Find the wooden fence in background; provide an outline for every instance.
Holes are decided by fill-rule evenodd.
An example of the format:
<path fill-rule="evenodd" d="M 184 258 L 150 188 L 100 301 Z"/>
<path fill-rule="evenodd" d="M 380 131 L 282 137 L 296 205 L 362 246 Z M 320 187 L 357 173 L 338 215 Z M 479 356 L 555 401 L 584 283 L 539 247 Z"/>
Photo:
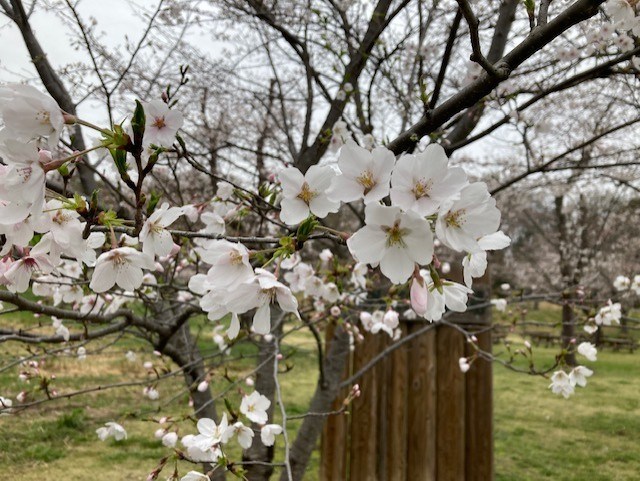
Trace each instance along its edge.
<path fill-rule="evenodd" d="M 320 479 L 324 481 L 464 481 L 493 479 L 492 393 L 492 368 L 489 362 L 477 360 L 465 375 L 459 370 L 459 357 L 473 355 L 473 350 L 459 331 L 449 326 L 438 326 L 413 339 L 381 360 L 358 381 L 363 394 L 350 405 L 348 414 L 330 417 L 326 422 L 322 439 Z M 385 333 L 368 334 L 352 353 L 346 377 L 362 368 L 376 355 L 393 343 Z M 474 330 L 487 327 L 487 313 L 479 312 L 458 317 L 457 321 Z M 425 321 L 406 321 L 402 323 L 403 336 L 425 327 Z M 491 331 L 486 329 L 478 338 L 481 349 L 491 351 Z M 343 392 L 336 401 L 336 410 L 347 393 Z"/>

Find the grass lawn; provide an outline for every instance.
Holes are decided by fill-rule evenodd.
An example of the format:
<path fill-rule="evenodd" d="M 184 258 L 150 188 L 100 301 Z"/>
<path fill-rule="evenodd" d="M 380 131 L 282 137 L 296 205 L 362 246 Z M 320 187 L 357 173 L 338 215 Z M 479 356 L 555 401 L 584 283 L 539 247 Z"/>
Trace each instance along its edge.
<path fill-rule="evenodd" d="M 588 385 L 569 400 L 556 397 L 547 389 L 548 380 L 510 372 L 500 366 L 495 366 L 495 459 L 497 480 L 639 480 L 640 464 L 640 371 L 637 354 L 600 352 L 598 363 L 587 363 L 595 372 Z M 152 435 L 159 425 L 152 421 L 162 415 L 189 415 L 189 409 L 181 378 L 160 385 L 160 401 L 151 401 L 141 396 L 142 386 L 118 389 L 53 402 L 15 416 L 0 417 L 0 470 L 6 479 L 17 481 L 83 481 L 99 477 L 102 481 L 143 480 L 167 452 Z M 145 380 L 145 371 L 140 367 L 145 360 L 158 361 L 149 350 L 131 340 L 124 348 L 90 357 L 82 363 L 72 356 L 52 361 L 45 369 L 58 374 L 55 386 L 62 392 L 88 386 L 134 379 Z M 292 414 L 303 413 L 316 382 L 314 345 L 307 336 L 297 335 L 288 345 L 298 353 L 290 362 L 292 369 L 281 378 L 288 411 Z M 129 434 L 128 440 L 120 443 L 99 441 L 94 431 L 104 423 L 113 420 L 123 423 Z M 0 372 L 0 395 L 13 398 L 25 385 L 17 380 L 17 369 Z M 554 350 L 536 347 L 535 354 L 541 365 L 551 362 Z M 0 368 L 15 351 L 15 346 L 0 345 Z M 134 365 L 124 360 L 124 352 L 130 348 L 138 350 L 138 359 Z M 189 420 L 180 423 L 180 434 L 193 433 L 195 429 Z M 307 479 L 316 481 L 318 461 L 316 454 Z M 250 363 L 248 359 L 230 376 L 237 376 L 249 371 Z M 158 479 L 165 479 L 173 471 L 169 466 Z M 240 398 L 237 390 L 230 395 L 233 402 Z M 201 342 L 210 348 L 208 335 Z M 292 423 L 289 432 L 293 437 L 296 425 Z M 221 380 L 215 387 L 221 389 L 226 386 Z"/>

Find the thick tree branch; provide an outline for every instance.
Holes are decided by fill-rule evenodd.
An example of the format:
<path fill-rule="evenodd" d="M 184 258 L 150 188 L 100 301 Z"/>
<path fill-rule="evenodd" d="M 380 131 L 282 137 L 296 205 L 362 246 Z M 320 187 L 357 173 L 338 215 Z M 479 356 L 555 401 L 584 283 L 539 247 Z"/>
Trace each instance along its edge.
<path fill-rule="evenodd" d="M 479 79 L 469 85 L 421 118 L 416 124 L 398 136 L 395 140 L 388 144 L 388 148 L 397 154 L 413 148 L 422 137 L 434 131 L 455 115 L 464 109 L 473 106 L 481 100 L 503 81 L 509 77 L 512 71 L 547 45 L 564 32 L 573 26 L 597 14 L 600 6 L 605 0 L 578 0 L 550 22 L 534 30 L 525 39 L 498 62 L 494 64 L 498 70 L 498 75 L 492 76 L 485 74 L 481 75 Z"/>

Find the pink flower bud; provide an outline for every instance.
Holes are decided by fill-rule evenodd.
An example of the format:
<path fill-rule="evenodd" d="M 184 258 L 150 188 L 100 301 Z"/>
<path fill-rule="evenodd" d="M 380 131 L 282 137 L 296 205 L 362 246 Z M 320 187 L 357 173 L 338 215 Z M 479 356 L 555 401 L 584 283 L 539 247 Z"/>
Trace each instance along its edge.
<path fill-rule="evenodd" d="M 423 316 L 425 315 L 427 311 L 428 293 L 426 285 L 422 279 L 413 278 L 410 291 L 410 299 L 412 308 L 418 315 Z"/>

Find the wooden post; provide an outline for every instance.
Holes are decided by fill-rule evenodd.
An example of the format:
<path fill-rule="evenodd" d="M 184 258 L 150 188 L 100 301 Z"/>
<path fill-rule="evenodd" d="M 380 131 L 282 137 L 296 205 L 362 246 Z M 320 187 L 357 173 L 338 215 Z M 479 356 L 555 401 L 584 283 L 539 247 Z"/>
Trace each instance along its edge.
<path fill-rule="evenodd" d="M 347 479 L 347 443 L 349 436 L 349 416 L 345 414 L 328 417 L 325 423 L 321 439 L 321 448 L 320 479 L 327 480 Z M 332 411 L 338 411 L 342 406 L 343 399 L 348 395 L 348 389 L 343 389 L 339 394 L 332 406 Z M 326 345 L 325 352 L 328 352 L 334 332 L 334 326 L 332 325 L 326 329 Z M 351 371 L 350 362 L 346 362 L 344 377 L 347 378 Z M 335 442 L 340 439 L 342 442 Z"/>
<path fill-rule="evenodd" d="M 465 335 L 455 327 L 439 325 L 413 339 L 384 358 L 359 380 L 362 396 L 351 404 L 349 420 L 342 425 L 330 420 L 324 432 L 320 480 L 326 481 L 492 481 L 494 474 L 493 463 L 492 406 L 492 364 L 477 358 L 468 373 L 462 373 L 459 367 L 459 358 L 474 356 L 475 350 L 467 341 Z M 449 317 L 449 321 L 464 326 L 465 330 L 475 332 L 480 350 L 491 352 L 490 309 L 479 309 Z M 366 334 L 363 342 L 356 345 L 349 376 L 363 367 L 377 354 L 394 342 L 384 333 Z M 403 336 L 410 335 L 423 328 L 427 320 L 401 321 Z M 478 297 L 488 299 L 490 289 L 489 278 L 475 280 L 474 289 Z"/>
<path fill-rule="evenodd" d="M 378 441 L 377 437 L 379 425 L 378 420 L 378 387 L 381 380 L 379 375 L 381 366 L 377 365 L 364 374 L 359 383 L 362 395 L 352 403 L 351 416 L 349 471 L 351 480 L 378 481 Z M 355 349 L 353 367 L 354 373 L 368 363 L 379 350 L 380 336 L 367 334 L 364 341 Z M 345 440 L 333 440 L 339 444 Z"/>
<path fill-rule="evenodd" d="M 437 476 L 438 481 L 464 481 L 465 477 L 465 385 L 466 379 L 459 367 L 458 360 L 464 356 L 464 336 L 453 327 L 441 326 L 438 333 L 437 352 L 437 430 L 436 440 Z"/>
<path fill-rule="evenodd" d="M 407 463 L 408 449 L 406 432 L 410 425 L 408 415 L 411 409 L 408 405 L 410 385 L 409 381 L 408 364 L 410 353 L 409 349 L 397 349 L 390 355 L 390 366 L 386 385 L 389 389 L 385 410 L 381 414 L 388 419 L 386 452 L 384 478 L 390 481 L 405 481 L 407 476 Z M 408 334 L 406 325 L 401 326 L 403 336 Z"/>
<path fill-rule="evenodd" d="M 412 340 L 409 346 L 409 362 L 407 366 L 409 384 L 408 413 L 408 429 L 405 435 L 408 449 L 407 456 L 407 480 L 426 481 L 436 481 L 436 475 L 437 388 L 436 382 L 437 366 L 436 347 L 437 335 L 434 329 Z M 409 326 L 409 333 L 414 332 L 423 325 L 414 323 Z"/>

